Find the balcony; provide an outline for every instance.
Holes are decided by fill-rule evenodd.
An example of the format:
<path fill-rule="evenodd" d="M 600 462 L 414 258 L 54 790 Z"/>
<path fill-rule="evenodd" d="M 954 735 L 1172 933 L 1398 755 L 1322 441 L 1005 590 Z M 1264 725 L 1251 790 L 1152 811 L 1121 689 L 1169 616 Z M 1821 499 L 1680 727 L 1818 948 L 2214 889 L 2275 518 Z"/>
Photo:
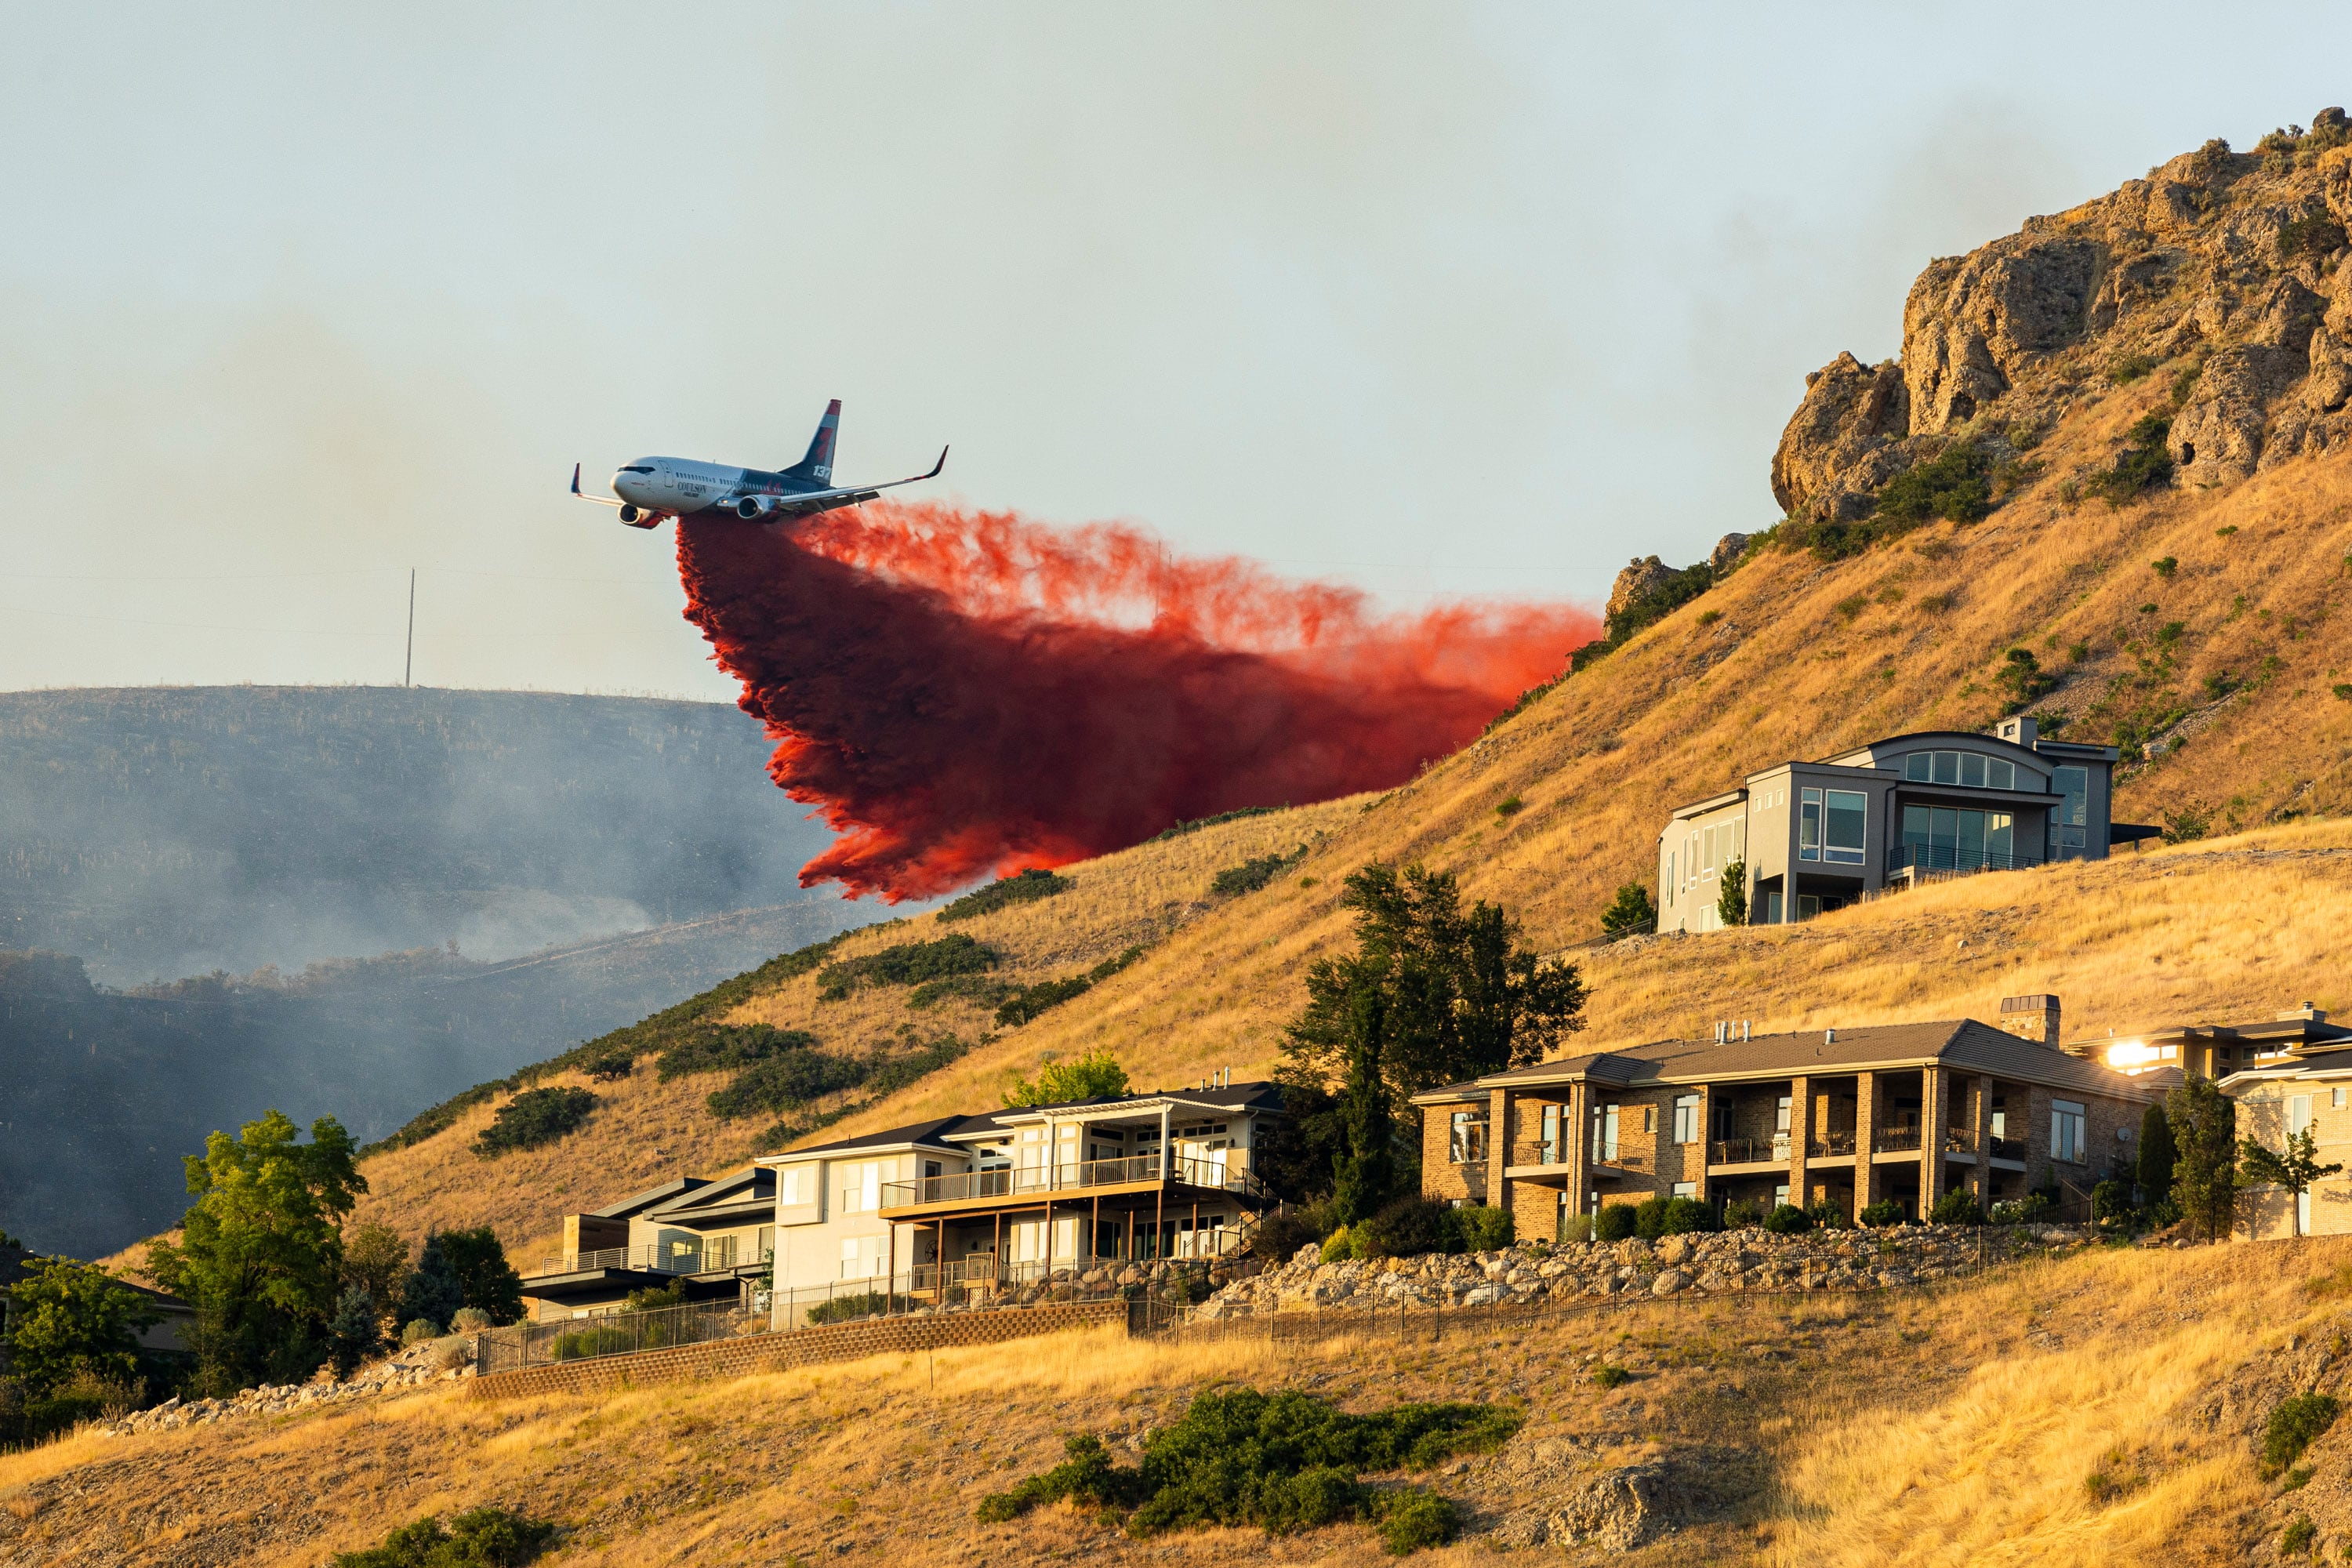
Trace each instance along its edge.
<path fill-rule="evenodd" d="M 1715 1141 L 1708 1144 L 1708 1164 L 1787 1163 L 1790 1157 L 1791 1143 L 1788 1134 L 1781 1133 L 1767 1137 L 1738 1138 Z"/>
<path fill-rule="evenodd" d="M 1160 1182 L 1162 1157 L 1152 1154 L 1047 1166 L 1002 1168 L 882 1184 L 878 1208 L 887 1210 L 954 1203 L 983 1203 L 996 1200 Z M 1262 1187 L 1252 1173 L 1223 1162 L 1180 1159 L 1169 1163 L 1171 1184 L 1212 1190 L 1255 1194 Z"/>
<path fill-rule="evenodd" d="M 1990 1159 L 2011 1161 L 2021 1163 L 2027 1160 L 2027 1144 L 2024 1140 L 1996 1136 L 1989 1139 L 1989 1152 Z"/>
<path fill-rule="evenodd" d="M 1655 1166 L 1654 1156 L 1648 1152 L 1618 1147 L 1602 1147 L 1595 1150 L 1592 1159 L 1595 1175 L 1603 1177 L 1654 1173 Z"/>
<path fill-rule="evenodd" d="M 1944 1133 L 1943 1152 L 1948 1153 L 1964 1153 L 1972 1155 L 1979 1152 L 1975 1131 L 1971 1128 L 1947 1128 Z"/>
<path fill-rule="evenodd" d="M 1874 1130 L 1872 1142 L 1873 1153 L 1917 1152 L 1921 1148 L 1921 1130 L 1916 1126 L 1897 1126 Z"/>
<path fill-rule="evenodd" d="M 1507 1168 L 1563 1166 L 1570 1163 L 1565 1156 L 1572 1145 L 1556 1139 L 1515 1142 L 1510 1148 L 1507 1163 Z"/>
<path fill-rule="evenodd" d="M 1889 849 L 1885 869 L 1891 874 L 1908 868 L 1917 877 L 1927 875 L 1949 876 L 2031 868 L 2043 864 L 2043 857 L 2026 850 L 1965 849 L 1957 844 L 1933 843 L 1909 843 Z"/>
<path fill-rule="evenodd" d="M 1857 1134 L 1854 1129 L 1831 1130 L 1808 1140 L 1808 1159 L 1850 1158 L 1856 1152 Z"/>

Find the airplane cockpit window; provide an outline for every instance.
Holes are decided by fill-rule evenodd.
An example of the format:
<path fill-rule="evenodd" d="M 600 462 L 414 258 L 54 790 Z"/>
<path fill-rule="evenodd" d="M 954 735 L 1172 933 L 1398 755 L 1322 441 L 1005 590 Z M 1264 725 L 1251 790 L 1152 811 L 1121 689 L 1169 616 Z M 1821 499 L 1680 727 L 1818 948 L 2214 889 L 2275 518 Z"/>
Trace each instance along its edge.
<path fill-rule="evenodd" d="M 633 473 L 651 473 L 654 469 L 648 465 L 634 465 L 632 466 L 625 466 L 618 471 Z"/>

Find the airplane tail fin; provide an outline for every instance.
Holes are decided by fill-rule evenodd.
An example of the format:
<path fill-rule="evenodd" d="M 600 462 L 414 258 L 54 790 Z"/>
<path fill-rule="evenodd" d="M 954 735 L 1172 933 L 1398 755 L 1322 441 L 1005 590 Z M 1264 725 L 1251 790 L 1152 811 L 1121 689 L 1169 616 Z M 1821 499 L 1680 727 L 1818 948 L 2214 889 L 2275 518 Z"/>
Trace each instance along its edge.
<path fill-rule="evenodd" d="M 789 477 L 811 480 L 822 485 L 830 485 L 842 402 L 836 398 L 830 401 L 802 462 L 783 471 Z"/>

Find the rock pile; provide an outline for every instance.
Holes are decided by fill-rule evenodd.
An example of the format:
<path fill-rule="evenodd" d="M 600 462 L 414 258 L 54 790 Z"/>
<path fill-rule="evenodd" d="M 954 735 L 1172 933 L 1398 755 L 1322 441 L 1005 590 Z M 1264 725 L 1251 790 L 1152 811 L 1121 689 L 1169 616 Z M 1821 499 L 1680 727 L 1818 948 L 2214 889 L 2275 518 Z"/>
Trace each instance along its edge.
<path fill-rule="evenodd" d="M 1377 1305 L 1461 1308 L 1637 1295 L 1664 1298 L 1684 1293 L 1903 1288 L 1975 1270 L 1979 1261 L 2074 1249 L 2089 1244 L 2089 1231 L 2071 1226 L 2026 1226 L 2007 1227 L 1907 1226 L 1779 1236 L 1758 1229 L 1605 1243 L 1531 1244 L 1493 1252 L 1322 1263 L 1318 1247 L 1307 1246 L 1278 1268 L 1227 1285 L 1200 1307 L 1195 1317 L 1208 1321 L 1288 1310 L 1366 1310 Z"/>
<path fill-rule="evenodd" d="M 165 1431 L 240 1418 L 284 1414 L 368 1398 L 395 1391 L 473 1375 L 471 1342 L 461 1335 L 420 1343 L 358 1372 L 349 1382 L 316 1381 L 305 1384 L 267 1385 L 247 1389 L 231 1397 L 184 1402 L 177 1397 L 106 1426 L 105 1429 L 123 1436 Z"/>

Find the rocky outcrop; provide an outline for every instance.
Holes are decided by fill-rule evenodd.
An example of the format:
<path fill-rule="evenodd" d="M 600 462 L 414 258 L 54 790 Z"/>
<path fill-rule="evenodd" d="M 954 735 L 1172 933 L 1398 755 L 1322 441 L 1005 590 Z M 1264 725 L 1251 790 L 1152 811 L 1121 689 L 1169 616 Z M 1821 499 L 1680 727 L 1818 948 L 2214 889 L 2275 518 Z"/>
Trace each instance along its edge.
<path fill-rule="evenodd" d="M 2036 219 L 1965 256 L 1931 261 L 1908 292 L 1900 360 L 1871 368 L 1844 353 L 1812 376 L 1772 458 L 1772 493 L 1789 517 L 1833 521 L 1867 516 L 1884 485 L 1954 438 L 1971 439 L 1995 462 L 2010 455 L 2011 431 L 2047 429 L 2072 406 L 2165 364 L 2167 391 L 2186 375 L 2194 383 L 2174 416 L 2169 439 L 2177 485 L 2207 486 L 2235 481 L 2303 455 L 2352 447 L 2352 268 L 2340 265 L 2352 252 L 2352 126 L 2339 109 L 2315 115 L 2311 132 L 2267 139 L 2257 153 L 2237 154 L 2213 142 L 2070 212 Z"/>
<path fill-rule="evenodd" d="M 1983 1261 L 2076 1248 L 2089 1240 L 2078 1226 L 2028 1226 L 1993 1228 L 1914 1226 L 1778 1236 L 1758 1229 L 1612 1243 L 1531 1244 L 1495 1252 L 1322 1263 L 1318 1247 L 1306 1247 L 1282 1267 L 1224 1287 L 1198 1308 L 1195 1317 L 1206 1321 L 1292 1310 L 1365 1310 L 1382 1305 L 1458 1308 L 1535 1303 L 1549 1300 L 1733 1293 L 1741 1291 L 1901 1288 L 1973 1270 Z"/>
<path fill-rule="evenodd" d="M 1721 537 L 1709 555 L 1709 568 L 1717 579 L 1735 567 L 1744 556 L 1750 542 L 1755 537 L 1752 533 L 1730 532 Z"/>
<path fill-rule="evenodd" d="M 1675 574 L 1674 569 L 1666 567 L 1654 553 L 1645 559 L 1636 558 L 1617 575 L 1605 612 L 1611 617 L 1619 616 L 1648 594 L 1665 585 Z"/>
<path fill-rule="evenodd" d="M 184 1402 L 177 1397 L 107 1425 L 108 1431 L 129 1436 L 331 1406 L 439 1382 L 473 1376 L 471 1341 L 458 1335 L 415 1345 L 355 1373 L 352 1380 L 338 1382 L 323 1374 L 321 1380 L 299 1385 L 260 1385 L 229 1397 Z"/>

